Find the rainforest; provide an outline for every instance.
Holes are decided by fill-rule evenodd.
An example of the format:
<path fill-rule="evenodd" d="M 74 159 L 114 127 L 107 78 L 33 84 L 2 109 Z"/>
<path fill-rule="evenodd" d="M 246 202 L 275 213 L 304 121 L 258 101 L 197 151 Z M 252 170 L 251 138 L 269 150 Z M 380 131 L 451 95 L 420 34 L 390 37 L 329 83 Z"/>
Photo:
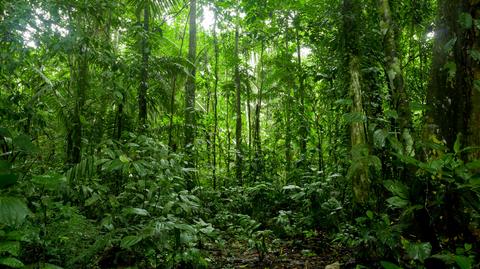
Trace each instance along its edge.
<path fill-rule="evenodd" d="M 0 0 L 0 268 L 68 269 L 73 268 L 327 268 L 387 268 L 480 268 L 480 0 Z"/>

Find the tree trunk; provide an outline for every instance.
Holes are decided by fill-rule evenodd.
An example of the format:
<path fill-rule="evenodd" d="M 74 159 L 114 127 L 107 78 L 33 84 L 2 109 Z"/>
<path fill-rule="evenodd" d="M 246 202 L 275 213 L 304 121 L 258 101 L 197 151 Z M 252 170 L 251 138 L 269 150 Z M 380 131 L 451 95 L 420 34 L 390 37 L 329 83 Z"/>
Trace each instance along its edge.
<path fill-rule="evenodd" d="M 170 112 L 169 121 L 168 136 L 168 140 L 169 150 L 170 150 L 176 153 L 177 145 L 173 140 L 173 124 L 175 112 L 175 100 L 177 88 L 177 75 L 176 72 L 173 76 L 172 81 L 172 87 L 170 103 Z M 182 56 L 183 47 L 186 33 L 186 29 L 188 25 L 188 24 L 189 16 L 185 22 L 183 31 L 182 36 L 181 44 L 178 52 L 179 56 Z"/>
<path fill-rule="evenodd" d="M 86 45 L 82 44 L 80 50 L 80 54 L 76 57 L 74 56 L 72 80 L 72 86 L 74 90 L 75 105 L 71 121 L 71 126 L 67 134 L 67 164 L 77 164 L 81 162 L 82 140 L 82 136 L 83 128 L 81 118 L 86 97 L 86 93 L 89 87 L 88 76 L 88 62 Z"/>
<path fill-rule="evenodd" d="M 344 0 L 343 5 L 343 22 L 344 48 L 346 56 L 345 69 L 347 72 L 349 93 L 353 101 L 351 111 L 351 113 L 365 118 L 365 114 L 363 106 L 361 80 L 361 75 L 359 43 L 359 37 L 358 26 L 361 22 L 359 18 L 361 15 L 361 8 L 359 0 Z M 359 121 L 355 120 L 351 123 L 350 130 L 352 162 L 349 173 L 352 183 L 355 201 L 360 204 L 366 203 L 369 193 L 370 183 L 367 165 L 361 162 L 362 158 L 369 154 L 366 139 L 366 130 L 364 120 Z"/>
<path fill-rule="evenodd" d="M 290 77 L 285 78 L 287 81 L 285 89 L 285 98 L 284 102 L 285 110 L 285 157 L 286 163 L 285 167 L 286 181 L 288 182 L 291 173 L 292 167 L 292 150 L 291 139 L 292 141 L 291 132 L 291 109 L 292 99 L 291 94 L 292 88 Z M 285 38 L 284 42 L 285 50 L 285 70 L 288 74 L 290 71 L 289 64 L 290 60 L 289 49 L 288 23 L 288 19 L 287 18 L 285 22 L 286 23 L 285 28 Z"/>
<path fill-rule="evenodd" d="M 308 123 L 307 118 L 305 114 L 305 78 L 302 65 L 301 52 L 301 44 L 298 27 L 299 29 L 299 22 L 296 28 L 295 26 L 296 32 L 297 60 L 298 68 L 298 72 L 297 70 L 298 75 L 299 83 L 298 93 L 300 124 L 298 133 L 300 142 L 300 168 L 306 164 L 307 154 L 308 129 Z"/>
<path fill-rule="evenodd" d="M 480 78 L 478 37 L 480 33 L 472 21 L 479 18 L 479 1 L 454 0 L 439 0 L 438 28 L 435 33 L 435 38 L 432 67 L 431 81 L 427 98 L 428 104 L 426 119 L 429 136 L 435 135 L 440 140 L 444 140 L 449 148 L 453 150 L 457 135 L 461 134 L 460 140 L 462 147 L 469 146 L 480 146 L 480 86 L 475 86 Z M 463 157 L 476 158 L 480 157 L 478 152 Z"/>
<path fill-rule="evenodd" d="M 218 16 L 215 8 L 214 23 L 213 29 L 214 47 L 215 60 L 214 73 L 214 122 L 213 139 L 212 143 L 213 149 L 213 153 L 212 151 L 213 157 L 212 172 L 213 186 L 216 191 L 217 188 L 217 184 L 216 165 L 217 161 L 216 156 L 216 142 L 218 126 L 218 110 L 217 112 L 218 98 L 219 66 L 219 50 L 217 32 L 216 32 Z"/>
<path fill-rule="evenodd" d="M 142 40 L 141 45 L 142 61 L 141 74 L 141 82 L 140 87 L 138 92 L 139 112 L 139 125 L 141 130 L 145 129 L 146 119 L 147 121 L 147 102 L 148 80 L 149 77 L 148 72 L 149 58 L 150 52 L 148 42 L 149 23 L 150 17 L 150 12 L 147 4 L 144 8 L 144 18 L 143 31 L 144 31 Z"/>
<path fill-rule="evenodd" d="M 259 65 L 260 65 L 258 77 L 259 81 L 259 87 L 256 106 L 255 107 L 254 145 L 255 151 L 255 161 L 254 163 L 255 167 L 254 171 L 256 180 L 257 179 L 262 176 L 263 166 L 263 161 L 261 141 L 261 112 L 263 92 L 264 76 L 264 68 L 263 59 L 265 47 L 264 40 L 262 39 L 260 56 Z"/>
<path fill-rule="evenodd" d="M 193 65 L 190 71 L 190 75 L 187 79 L 185 97 L 185 149 L 187 161 L 187 167 L 193 169 L 195 168 L 194 148 L 195 138 L 195 127 L 196 123 L 195 116 L 195 110 L 196 70 L 195 64 L 196 58 L 196 45 L 197 40 L 196 21 L 196 0 L 190 0 L 190 7 L 189 46 L 188 59 Z M 195 176 L 194 172 L 188 172 L 187 177 L 187 186 L 190 190 L 193 187 Z"/>
<path fill-rule="evenodd" d="M 235 79 L 236 101 L 236 161 L 236 179 L 238 184 L 243 185 L 242 173 L 243 165 L 242 138 L 242 123 L 241 100 L 241 86 L 239 60 L 240 62 L 239 51 L 239 33 L 238 10 L 237 12 L 237 22 L 235 32 Z"/>
<path fill-rule="evenodd" d="M 408 97 L 405 89 L 403 72 L 401 69 L 401 63 L 399 57 L 398 42 L 397 38 L 399 35 L 399 28 L 395 21 L 393 21 L 389 0 L 379 0 L 378 2 L 380 15 L 381 15 L 381 29 L 384 36 L 384 48 L 385 58 L 384 60 L 388 83 L 392 98 L 392 107 L 398 114 L 397 126 L 405 148 L 411 148 L 412 145 L 408 145 L 409 139 L 405 136 L 409 135 L 411 126 L 411 114 Z"/>

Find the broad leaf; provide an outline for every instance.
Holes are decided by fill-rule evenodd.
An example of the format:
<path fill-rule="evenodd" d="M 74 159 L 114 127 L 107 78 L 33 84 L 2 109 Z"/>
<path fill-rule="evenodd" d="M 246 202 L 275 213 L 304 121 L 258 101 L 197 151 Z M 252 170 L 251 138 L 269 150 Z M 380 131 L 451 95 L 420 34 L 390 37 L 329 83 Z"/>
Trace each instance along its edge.
<path fill-rule="evenodd" d="M 21 199 L 14 197 L 8 197 L 2 196 L 4 197 L 0 197 L 0 223 L 5 224 L 11 226 L 17 226 L 23 223 L 25 219 L 30 213 L 30 211 L 26 205 Z"/>

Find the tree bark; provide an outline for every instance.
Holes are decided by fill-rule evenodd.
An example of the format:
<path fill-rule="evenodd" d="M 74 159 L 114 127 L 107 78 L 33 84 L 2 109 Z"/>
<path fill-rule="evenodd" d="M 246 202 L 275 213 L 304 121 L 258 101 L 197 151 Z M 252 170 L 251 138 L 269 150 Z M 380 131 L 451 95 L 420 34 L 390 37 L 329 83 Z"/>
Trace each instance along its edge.
<path fill-rule="evenodd" d="M 214 109 L 214 122 L 213 139 L 212 143 L 213 149 L 212 155 L 213 153 L 212 175 L 213 183 L 213 187 L 216 191 L 217 187 L 217 181 L 216 168 L 217 164 L 216 153 L 216 142 L 218 126 L 218 113 L 217 109 L 218 105 L 218 93 L 219 71 L 219 50 L 217 33 L 216 28 L 217 30 L 217 23 L 218 17 L 217 10 L 215 10 L 214 21 L 213 31 L 214 47 L 214 55 L 215 59 L 214 68 L 214 105 L 213 103 Z"/>
<path fill-rule="evenodd" d="M 147 102 L 148 80 L 149 76 L 148 72 L 149 58 L 150 53 L 148 43 L 148 36 L 150 20 L 150 11 L 147 5 L 145 5 L 143 15 L 144 19 L 143 28 L 144 33 L 143 34 L 141 45 L 142 60 L 141 75 L 141 82 L 140 87 L 138 92 L 139 114 L 139 125 L 141 130 L 144 130 L 146 126 L 145 126 L 147 118 Z"/>
<path fill-rule="evenodd" d="M 405 87 L 403 72 L 401 68 L 401 62 L 399 58 L 398 41 L 396 37 L 399 36 L 399 27 L 393 19 L 389 0 L 378 0 L 379 11 L 381 16 L 381 29 L 384 36 L 384 51 L 385 57 L 384 62 L 388 83 L 392 98 L 392 107 L 398 114 L 397 126 L 405 148 L 411 148 L 408 139 L 403 139 L 410 133 L 411 123 L 411 113 L 409 105 L 409 102 Z"/>
<path fill-rule="evenodd" d="M 473 22 L 480 17 L 480 4 L 473 0 L 443 0 L 439 2 L 438 27 L 435 33 L 435 38 L 432 67 L 431 81 L 427 98 L 428 104 L 426 119 L 428 136 L 437 136 L 437 139 L 445 141 L 448 148 L 452 149 L 459 134 L 462 147 L 471 146 L 480 146 L 480 86 L 475 86 L 480 78 L 479 58 L 479 31 Z M 468 156 L 463 156 L 471 159 L 480 157 L 478 151 Z"/>
<path fill-rule="evenodd" d="M 196 77 L 196 69 L 195 65 L 196 59 L 197 35 L 196 22 L 196 0 L 190 0 L 189 44 L 188 60 L 193 64 L 190 70 L 190 75 L 187 79 L 185 93 L 185 149 L 187 161 L 187 167 L 191 169 L 195 168 L 194 148 L 195 138 L 195 127 L 196 123 L 195 116 L 195 105 Z M 191 171 L 187 173 L 187 186 L 189 189 L 193 188 L 195 176 L 195 174 Z"/>
<path fill-rule="evenodd" d="M 343 5 L 343 18 L 344 52 L 346 55 L 345 68 L 347 71 L 349 93 L 353 101 L 352 105 L 351 112 L 365 118 L 365 114 L 363 106 L 362 94 L 361 77 L 359 41 L 359 37 L 358 26 L 361 22 L 359 18 L 361 15 L 361 8 L 359 0 L 344 0 Z M 369 195 L 370 183 L 368 171 L 369 167 L 361 161 L 364 156 L 369 154 L 367 145 L 365 124 L 364 120 L 360 121 L 355 121 L 351 122 L 350 130 L 352 162 L 349 173 L 352 183 L 355 201 L 359 204 L 366 204 Z"/>
<path fill-rule="evenodd" d="M 236 163 L 236 179 L 238 184 L 243 185 L 242 171 L 243 167 L 242 137 L 242 122 L 241 99 L 241 86 L 239 60 L 240 62 L 239 51 L 239 33 L 238 10 L 237 12 L 237 22 L 235 32 L 235 75 L 234 73 L 235 79 L 236 101 Z"/>

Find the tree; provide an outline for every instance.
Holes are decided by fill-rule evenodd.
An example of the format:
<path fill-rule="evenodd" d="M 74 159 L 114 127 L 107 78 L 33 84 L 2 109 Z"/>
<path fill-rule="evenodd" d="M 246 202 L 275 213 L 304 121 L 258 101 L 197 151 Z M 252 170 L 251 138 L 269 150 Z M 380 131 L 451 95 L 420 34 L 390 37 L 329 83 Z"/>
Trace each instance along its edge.
<path fill-rule="evenodd" d="M 361 23 L 361 6 L 359 0 L 343 0 L 343 26 L 345 62 L 345 69 L 349 94 L 353 101 L 351 109 L 351 116 L 350 131 L 352 162 L 349 173 L 352 181 L 354 197 L 357 202 L 361 203 L 365 203 L 368 197 L 370 181 L 368 171 L 369 168 L 361 160 L 368 154 L 368 148 L 366 139 L 365 118 L 365 113 L 363 107 L 361 77 L 361 70 L 360 46 L 358 29 L 357 25 Z"/>
<path fill-rule="evenodd" d="M 196 70 L 196 62 L 197 34 L 196 15 L 197 9 L 196 0 L 190 0 L 190 11 L 189 16 L 190 20 L 189 25 L 189 44 L 188 59 L 192 64 L 190 71 L 190 75 L 187 79 L 185 90 L 185 149 L 187 157 L 188 167 L 193 169 L 195 166 L 195 162 L 194 153 L 196 121 L 195 116 L 195 110 Z M 188 178 L 188 184 L 192 187 L 194 176 L 190 171 Z"/>
<path fill-rule="evenodd" d="M 236 134 L 235 138 L 236 146 L 236 177 L 238 184 L 243 185 L 243 178 L 242 174 L 243 166 L 242 138 L 242 121 L 241 98 L 241 86 L 240 67 L 239 44 L 240 27 L 239 12 L 238 8 L 237 6 L 236 15 L 235 40 L 235 65 L 234 69 L 235 91 L 235 100 L 236 122 Z"/>
<path fill-rule="evenodd" d="M 480 70 L 479 66 L 480 56 L 478 41 L 479 30 L 473 22 L 479 18 L 479 5 L 474 1 L 452 0 L 441 0 L 438 7 L 439 11 L 435 39 L 430 88 L 427 95 L 428 107 L 426 121 L 429 135 L 435 135 L 440 140 L 444 140 L 448 148 L 453 149 L 458 135 L 460 135 L 460 144 L 466 146 L 480 146 L 480 140 L 480 92 L 480 85 L 478 81 L 480 77 Z M 479 157 L 478 153 L 469 157 L 473 158 Z"/>

